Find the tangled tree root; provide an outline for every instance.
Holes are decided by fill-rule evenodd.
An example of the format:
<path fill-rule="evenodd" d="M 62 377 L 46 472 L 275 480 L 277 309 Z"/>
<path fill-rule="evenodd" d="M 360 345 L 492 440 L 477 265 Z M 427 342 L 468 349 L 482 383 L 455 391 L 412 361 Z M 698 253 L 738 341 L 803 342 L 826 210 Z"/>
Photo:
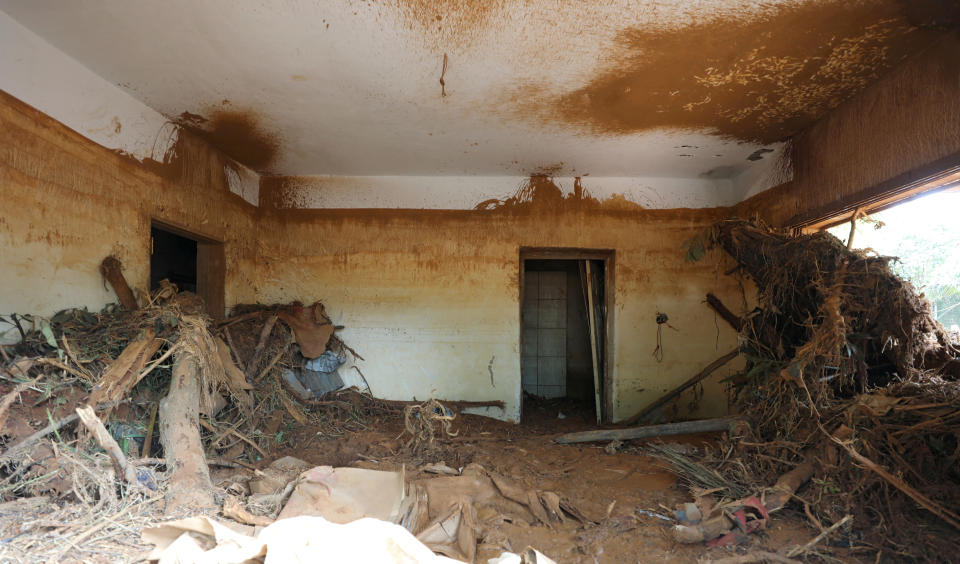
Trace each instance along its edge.
<path fill-rule="evenodd" d="M 452 425 L 457 417 L 457 413 L 433 398 L 419 405 L 411 405 L 404 408 L 404 425 L 405 429 L 403 435 L 411 436 L 404 445 L 408 448 L 412 448 L 415 453 L 434 449 L 438 431 L 444 436 L 451 437 L 457 436 L 460 432 L 452 430 Z"/>

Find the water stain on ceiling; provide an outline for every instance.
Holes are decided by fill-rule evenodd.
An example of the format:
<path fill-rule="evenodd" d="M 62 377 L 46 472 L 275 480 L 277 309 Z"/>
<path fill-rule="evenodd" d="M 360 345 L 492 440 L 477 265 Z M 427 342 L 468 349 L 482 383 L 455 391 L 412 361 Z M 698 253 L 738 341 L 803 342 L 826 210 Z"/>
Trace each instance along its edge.
<path fill-rule="evenodd" d="M 274 163 L 281 146 L 278 136 L 267 132 L 261 125 L 258 116 L 253 111 L 228 109 L 219 107 L 204 113 L 210 117 L 185 111 L 175 120 L 178 125 L 194 132 L 211 143 L 221 151 L 238 162 L 258 172 L 268 172 L 270 165 Z"/>
<path fill-rule="evenodd" d="M 707 129 L 728 138 L 764 144 L 787 139 L 866 86 L 894 64 L 932 44 L 942 32 L 918 24 L 901 2 L 892 0 L 817 0 L 774 7 L 771 11 L 743 19 L 724 17 L 673 29 L 635 28 L 622 31 L 606 58 L 609 63 L 580 88 L 557 95 L 539 92 L 534 84 L 523 84 L 515 94 L 520 99 L 518 113 L 527 118 L 578 125 L 598 134 L 625 134 L 658 128 Z"/>
<path fill-rule="evenodd" d="M 519 175 L 697 178 L 704 170 L 727 171 L 730 182 L 750 181 L 742 170 L 762 171 L 773 155 L 751 162 L 750 154 L 796 132 L 918 50 L 958 20 L 946 9 L 958 0 L 459 0 L 289 0 L 274 3 L 148 2 L 63 2 L 0 0 L 1 10 L 97 74 L 255 170 L 265 174 L 354 176 Z M 124 125 L 123 135 L 137 133 L 132 122 Z M 540 166 L 563 162 L 561 170 Z"/>
<path fill-rule="evenodd" d="M 448 46 L 460 46 L 468 44 L 477 36 L 479 31 L 491 24 L 491 21 L 502 15 L 515 0 L 394 0 L 394 9 L 398 10 L 408 28 L 427 38 L 432 38 L 437 47 Z"/>

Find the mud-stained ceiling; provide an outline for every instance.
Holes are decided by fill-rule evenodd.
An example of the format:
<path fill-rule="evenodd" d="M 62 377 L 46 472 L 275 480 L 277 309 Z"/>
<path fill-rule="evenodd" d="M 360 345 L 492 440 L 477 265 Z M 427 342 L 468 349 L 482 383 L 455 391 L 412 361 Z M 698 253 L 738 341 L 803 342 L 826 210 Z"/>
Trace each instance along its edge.
<path fill-rule="evenodd" d="M 1 9 L 70 56 L 178 123 L 199 130 L 231 156 L 261 172 L 282 175 L 509 175 L 546 174 L 642 177 L 735 177 L 773 157 L 767 151 L 859 90 L 906 57 L 931 45 L 948 19 L 939 0 L 694 0 L 557 2 L 553 0 L 286 0 L 256 2 L 175 0 L 139 2 L 123 0 L 0 0 Z"/>

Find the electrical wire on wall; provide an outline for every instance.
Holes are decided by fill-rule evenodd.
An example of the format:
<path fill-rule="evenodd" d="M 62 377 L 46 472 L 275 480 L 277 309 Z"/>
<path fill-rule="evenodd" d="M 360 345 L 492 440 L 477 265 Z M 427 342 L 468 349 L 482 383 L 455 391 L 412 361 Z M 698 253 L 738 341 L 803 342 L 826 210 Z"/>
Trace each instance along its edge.
<path fill-rule="evenodd" d="M 657 312 L 656 317 L 657 328 L 656 343 L 656 347 L 653 352 L 653 356 L 657 362 L 662 362 L 664 353 L 662 338 L 662 329 L 664 325 L 676 331 L 678 330 L 668 323 L 669 319 L 666 313 Z"/>

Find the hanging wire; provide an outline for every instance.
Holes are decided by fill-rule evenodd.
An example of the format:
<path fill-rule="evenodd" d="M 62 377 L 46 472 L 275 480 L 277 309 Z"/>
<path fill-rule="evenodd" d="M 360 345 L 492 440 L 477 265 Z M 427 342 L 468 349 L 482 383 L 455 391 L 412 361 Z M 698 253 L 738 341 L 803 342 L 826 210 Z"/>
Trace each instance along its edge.
<path fill-rule="evenodd" d="M 656 347 L 652 354 L 657 362 L 662 362 L 664 353 L 664 350 L 662 340 L 662 329 L 664 325 L 676 331 L 677 329 L 668 324 L 669 319 L 666 313 L 658 312 L 656 316 L 657 329 L 656 342 Z"/>

